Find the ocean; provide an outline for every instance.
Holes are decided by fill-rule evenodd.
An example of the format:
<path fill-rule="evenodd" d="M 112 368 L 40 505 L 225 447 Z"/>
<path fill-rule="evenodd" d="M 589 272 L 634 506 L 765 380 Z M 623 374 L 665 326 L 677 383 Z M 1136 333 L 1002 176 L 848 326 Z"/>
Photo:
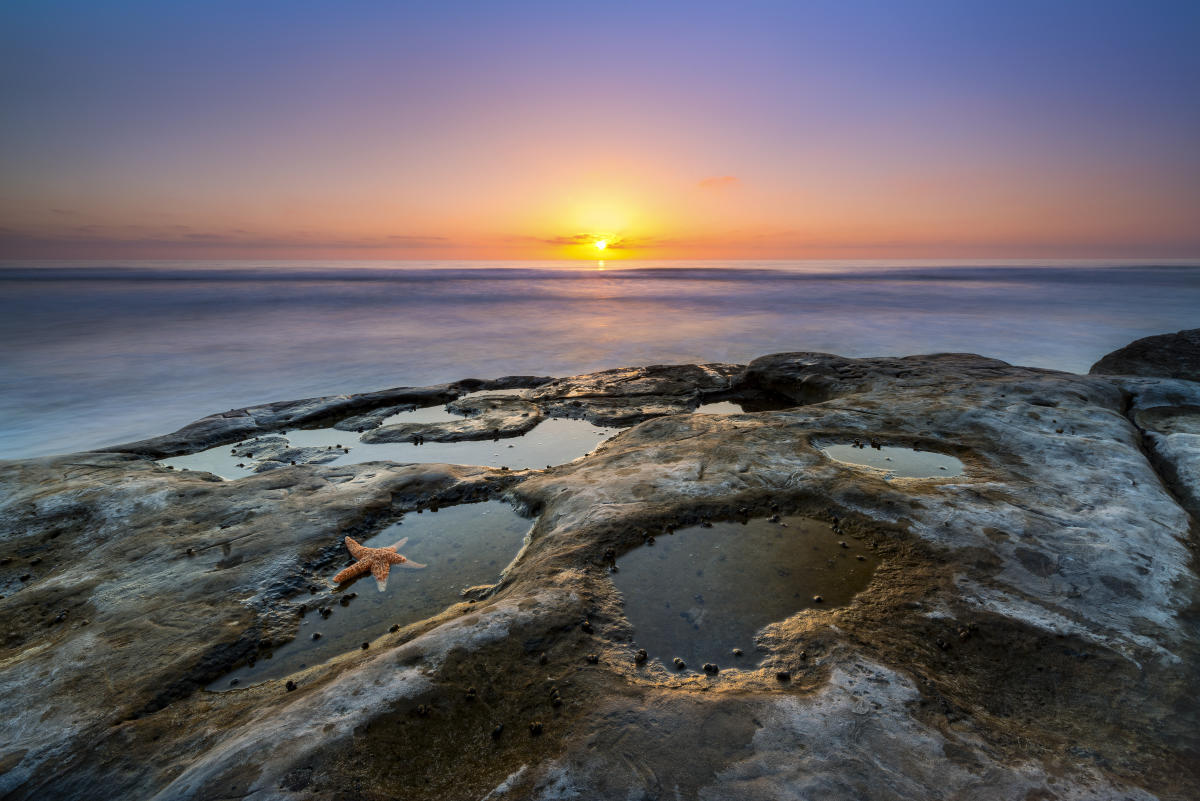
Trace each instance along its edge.
<path fill-rule="evenodd" d="M 854 356 L 973 352 L 1024 365 L 1084 373 L 1102 355 L 1142 336 L 1200 326 L 1200 263 L 815 261 L 717 262 L 224 262 L 0 263 L 0 459 L 86 450 L 168 432 L 209 413 L 269 401 L 516 374 L 567 375 L 617 366 L 715 361 L 740 362 L 779 351 L 819 351 Z"/>

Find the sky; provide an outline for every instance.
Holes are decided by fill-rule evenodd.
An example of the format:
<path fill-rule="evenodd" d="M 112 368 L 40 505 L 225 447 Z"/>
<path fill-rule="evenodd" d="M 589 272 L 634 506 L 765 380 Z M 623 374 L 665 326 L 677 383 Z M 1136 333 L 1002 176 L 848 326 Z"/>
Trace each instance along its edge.
<path fill-rule="evenodd" d="M 1200 1 L 911 0 L 808 2 L 404 2 L 7 0 L 0 16 L 0 259 L 271 258 L 411 259 L 1176 258 L 1200 257 Z"/>

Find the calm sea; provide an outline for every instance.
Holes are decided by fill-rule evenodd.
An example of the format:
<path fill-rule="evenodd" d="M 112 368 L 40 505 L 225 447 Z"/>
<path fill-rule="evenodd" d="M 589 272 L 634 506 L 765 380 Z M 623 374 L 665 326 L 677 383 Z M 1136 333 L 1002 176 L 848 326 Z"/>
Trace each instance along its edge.
<path fill-rule="evenodd" d="M 69 452 L 165 433 L 208 413 L 267 401 L 511 374 L 565 375 L 624 365 L 710 361 L 743 362 L 760 355 L 790 349 L 858 356 L 971 351 L 1019 364 L 1083 372 L 1100 356 L 1140 336 L 1200 326 L 1200 265 L 1075 262 L 1008 263 L 826 262 L 341 263 L 337 262 L 0 263 L 0 458 Z"/>

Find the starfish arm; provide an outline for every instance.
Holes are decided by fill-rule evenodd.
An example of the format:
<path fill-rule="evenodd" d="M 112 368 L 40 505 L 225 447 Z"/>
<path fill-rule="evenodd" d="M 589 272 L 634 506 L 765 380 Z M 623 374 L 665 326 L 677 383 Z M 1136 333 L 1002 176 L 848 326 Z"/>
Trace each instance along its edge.
<path fill-rule="evenodd" d="M 371 564 L 370 570 L 377 582 L 386 582 L 390 572 L 391 565 L 385 560 L 376 561 Z"/>
<path fill-rule="evenodd" d="M 370 562 L 364 561 L 359 561 L 336 574 L 333 579 L 335 583 L 340 583 L 344 582 L 368 572 L 371 568 Z"/>
<path fill-rule="evenodd" d="M 388 564 L 400 564 L 408 561 L 406 557 L 400 554 L 391 552 L 390 551 L 383 554 L 384 558 Z"/>
<path fill-rule="evenodd" d="M 394 544 L 387 548 L 394 551 L 398 551 L 399 548 L 404 546 L 408 541 L 409 537 L 405 537 L 400 540 Z"/>
<path fill-rule="evenodd" d="M 419 569 L 427 567 L 426 564 L 419 563 L 409 560 L 399 564 L 399 566 L 404 568 Z"/>
<path fill-rule="evenodd" d="M 366 554 L 367 549 L 365 548 L 349 536 L 345 537 L 345 544 L 351 555 L 356 559 L 362 559 Z"/>

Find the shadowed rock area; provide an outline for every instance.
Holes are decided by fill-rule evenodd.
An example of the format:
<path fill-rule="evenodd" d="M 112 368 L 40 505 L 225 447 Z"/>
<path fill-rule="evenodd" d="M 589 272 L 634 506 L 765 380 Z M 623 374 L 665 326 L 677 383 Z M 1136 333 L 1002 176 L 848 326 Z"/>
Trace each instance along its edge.
<path fill-rule="evenodd" d="M 1150 376 L 1182 379 L 1190 381 L 1200 381 L 1200 328 L 1142 338 L 1105 356 L 1090 368 L 1089 374 Z"/>
<path fill-rule="evenodd" d="M 1018 367 L 967 353 L 857 360 L 816 353 L 784 353 L 736 365 L 655 366 L 558 379 L 501 379 L 269 405 L 212 416 L 172 434 L 106 451 L 0 463 L 0 687 L 9 712 L 0 723 L 0 796 L 9 799 L 97 798 L 450 799 L 778 799 L 1188 799 L 1200 796 L 1200 601 L 1194 516 L 1200 508 L 1200 383 L 1147 375 L 1162 359 L 1127 360 L 1120 376 L 1080 375 Z M 849 553 L 870 552 L 875 568 L 863 590 L 843 605 L 808 603 L 757 631 L 753 661 L 720 660 L 709 673 L 645 660 L 610 573 L 629 551 L 698 526 L 791 516 L 820 521 Z M 346 563 L 342 537 L 368 538 L 418 509 L 501 498 L 534 519 L 529 541 L 503 573 L 434 617 L 392 630 L 363 630 L 364 647 L 278 680 L 217 694 L 202 687 L 295 636 L 303 613 L 327 605 L 348 616 L 330 579 Z M 486 399 L 464 419 L 580 416 L 627 427 L 584 458 L 533 472 L 428 464 L 287 465 L 235 480 L 159 467 L 153 459 L 295 427 L 381 421 L 402 405 L 443 405 L 467 391 L 527 386 L 522 398 Z M 963 462 L 961 477 L 906 478 L 830 460 L 818 445 L 859 440 L 946 454 Z M 699 402 L 732 396 L 771 398 L 764 412 L 690 415 Z"/>

